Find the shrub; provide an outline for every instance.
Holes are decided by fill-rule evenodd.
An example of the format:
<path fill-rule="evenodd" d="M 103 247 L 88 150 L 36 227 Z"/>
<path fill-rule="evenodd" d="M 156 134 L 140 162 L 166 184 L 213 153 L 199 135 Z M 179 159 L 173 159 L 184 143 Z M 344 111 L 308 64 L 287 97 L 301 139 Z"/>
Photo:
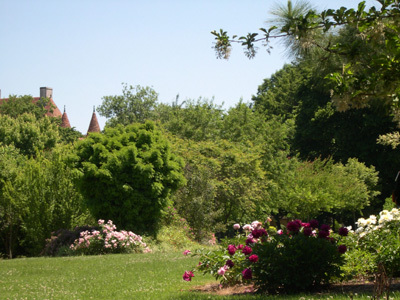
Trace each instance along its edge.
<path fill-rule="evenodd" d="M 318 222 L 303 223 L 299 219 L 288 223 L 286 232 L 269 227 L 264 229 L 261 223 L 256 221 L 243 227 L 245 235 L 239 234 L 233 239 L 231 244 L 216 251 L 198 252 L 193 255 L 200 255 L 201 259 L 199 264 L 193 271 L 197 270 L 214 275 L 224 285 L 232 285 L 244 282 L 253 282 L 257 291 L 274 293 L 282 291 L 289 293 L 293 292 L 310 291 L 324 284 L 330 283 L 332 279 L 340 277 L 340 268 L 344 261 L 343 256 L 347 249 L 345 245 L 340 243 L 341 235 L 347 235 L 347 229 L 341 229 L 337 240 L 331 236 L 332 232 L 328 225 L 322 225 L 318 228 Z"/>
<path fill-rule="evenodd" d="M 84 231 L 80 233 L 80 237 L 73 242 L 70 247 L 74 254 L 82 254 L 91 255 L 113 253 L 147 252 L 151 251 L 143 241 L 141 236 L 137 235 L 130 231 L 121 230 L 120 232 L 116 231 L 116 227 L 110 219 L 105 225 L 104 220 L 99 220 L 98 223 L 100 227 L 100 230 Z"/>
<path fill-rule="evenodd" d="M 69 251 L 66 251 L 65 248 L 69 248 L 74 241 L 80 237 L 81 232 L 96 230 L 99 230 L 100 227 L 84 226 L 80 226 L 82 227 L 77 227 L 73 230 L 60 229 L 53 233 L 52 234 L 51 238 L 46 240 L 46 246 L 40 254 L 46 256 L 64 256 L 69 254 Z"/>

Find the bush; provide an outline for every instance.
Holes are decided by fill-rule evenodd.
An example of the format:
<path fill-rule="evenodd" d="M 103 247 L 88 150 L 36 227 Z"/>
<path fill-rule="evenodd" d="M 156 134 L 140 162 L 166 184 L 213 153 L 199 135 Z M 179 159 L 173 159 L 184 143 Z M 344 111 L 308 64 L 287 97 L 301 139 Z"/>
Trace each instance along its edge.
<path fill-rule="evenodd" d="M 141 236 L 129 231 L 122 230 L 121 232 L 116 231 L 116 227 L 110 219 L 105 225 L 104 220 L 99 220 L 98 223 L 100 227 L 100 230 L 84 231 L 80 233 L 80 237 L 75 240 L 70 246 L 70 248 L 74 254 L 96 255 L 100 254 L 117 253 L 145 252 L 149 252 L 151 251 L 143 241 Z"/>
<path fill-rule="evenodd" d="M 69 254 L 69 251 L 66 251 L 65 248 L 69 249 L 70 245 L 74 243 L 74 241 L 80 237 L 81 232 L 96 230 L 99 230 L 100 227 L 84 226 L 80 226 L 82 227 L 77 227 L 73 230 L 60 229 L 52 234 L 51 238 L 46 241 L 47 242 L 45 247 L 41 253 L 41 255 L 48 256 L 65 256 Z"/>
<path fill-rule="evenodd" d="M 344 261 L 342 254 L 346 252 L 346 247 L 331 236 L 331 231 L 329 225 L 321 225 L 318 229 L 318 222 L 302 223 L 299 219 L 288 223 L 286 232 L 269 227 L 265 230 L 260 222 L 254 222 L 243 226 L 243 230 L 248 233 L 247 236 L 239 235 L 231 240 L 232 243 L 216 251 L 210 251 L 206 253 L 197 252 L 201 257 L 200 263 L 193 271 L 197 270 L 214 275 L 217 279 L 221 279 L 221 284 L 232 285 L 244 282 L 253 282 L 258 292 L 266 292 L 275 293 L 283 291 L 287 293 L 306 291 L 310 291 L 324 284 L 328 284 L 335 278 L 340 278 L 340 268 Z M 348 232 L 347 228 L 340 228 L 338 237 L 345 236 Z M 235 223 L 234 227 L 237 231 L 239 225 Z"/>
<path fill-rule="evenodd" d="M 274 293 L 283 290 L 288 293 L 295 293 L 301 291 L 309 291 L 322 285 L 327 284 L 335 277 L 340 277 L 340 270 L 343 260 L 335 241 L 324 237 L 307 236 L 301 233 L 290 235 L 284 234 L 276 236 L 266 243 L 258 243 L 253 246 L 254 252 L 259 258 L 258 263 L 254 264 L 252 268 L 255 284 L 260 292 L 266 291 Z"/>

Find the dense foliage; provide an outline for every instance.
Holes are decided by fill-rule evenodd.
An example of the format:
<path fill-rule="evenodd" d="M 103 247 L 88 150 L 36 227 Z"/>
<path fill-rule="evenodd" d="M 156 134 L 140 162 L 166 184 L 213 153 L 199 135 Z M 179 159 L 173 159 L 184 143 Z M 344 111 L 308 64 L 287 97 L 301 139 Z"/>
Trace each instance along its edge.
<path fill-rule="evenodd" d="M 182 174 L 182 160 L 171 152 L 169 143 L 153 123 L 148 122 L 144 124 L 136 124 L 105 129 L 104 133 L 92 133 L 85 139 L 76 144 L 76 156 L 75 167 L 80 170 L 81 176 L 79 186 L 88 206 L 95 218 L 100 219 L 111 219 L 125 229 L 140 233 L 155 234 L 159 228 L 160 222 L 161 210 L 166 207 L 170 200 L 171 193 L 184 183 L 184 178 Z"/>

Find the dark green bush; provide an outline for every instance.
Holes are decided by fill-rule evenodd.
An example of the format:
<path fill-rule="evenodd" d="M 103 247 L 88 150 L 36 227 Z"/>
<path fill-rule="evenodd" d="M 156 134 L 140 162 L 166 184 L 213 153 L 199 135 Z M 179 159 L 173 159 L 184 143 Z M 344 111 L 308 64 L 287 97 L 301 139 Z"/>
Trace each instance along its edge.
<path fill-rule="evenodd" d="M 100 227 L 86 226 L 80 226 L 82 227 L 77 227 L 73 230 L 60 229 L 53 233 L 52 234 L 51 238 L 46 241 L 46 245 L 41 254 L 45 256 L 66 256 L 69 252 L 65 250 L 69 249 L 70 245 L 74 243 L 74 241 L 80 237 L 80 233 L 86 231 L 98 230 Z"/>
<path fill-rule="evenodd" d="M 253 253 L 259 256 L 259 261 L 252 265 L 253 276 L 255 284 L 259 292 L 279 293 L 277 292 L 294 293 L 305 291 L 311 291 L 328 283 L 334 278 L 340 277 L 340 267 L 343 263 L 343 256 L 339 253 L 337 243 L 332 238 L 321 238 L 298 233 L 291 236 L 285 234 L 276 236 L 268 242 L 254 244 Z"/>

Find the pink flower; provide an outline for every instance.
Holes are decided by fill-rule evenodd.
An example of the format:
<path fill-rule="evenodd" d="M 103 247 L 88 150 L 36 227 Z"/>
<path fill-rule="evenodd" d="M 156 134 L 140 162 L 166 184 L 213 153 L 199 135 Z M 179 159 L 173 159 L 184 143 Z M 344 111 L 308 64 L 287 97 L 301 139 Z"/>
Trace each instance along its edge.
<path fill-rule="evenodd" d="M 191 254 L 191 251 L 189 250 L 185 250 L 183 253 L 183 255 L 187 256 L 190 252 Z"/>
<path fill-rule="evenodd" d="M 282 235 L 283 234 L 283 230 L 281 229 L 280 229 L 277 231 L 278 235 Z"/>
<path fill-rule="evenodd" d="M 252 272 L 250 268 L 247 268 L 242 271 L 242 275 L 243 279 L 252 279 Z"/>
<path fill-rule="evenodd" d="M 251 231 L 253 229 L 251 225 L 247 224 L 243 226 L 243 230 L 247 231 Z"/>
<path fill-rule="evenodd" d="M 218 274 L 222 276 L 223 275 L 224 275 L 226 271 L 229 267 L 225 265 L 226 266 L 221 267 L 217 272 Z"/>
<path fill-rule="evenodd" d="M 237 248 L 238 250 L 242 250 L 244 247 L 244 245 L 243 244 L 239 244 Z"/>
<path fill-rule="evenodd" d="M 238 224 L 234 224 L 233 226 L 234 230 L 239 230 L 240 229 L 240 225 Z"/>
<path fill-rule="evenodd" d="M 252 252 L 252 248 L 248 247 L 250 246 L 245 246 L 242 251 L 242 253 L 246 254 L 244 255 L 248 255 Z"/>
<path fill-rule="evenodd" d="M 227 249 L 230 255 L 234 255 L 236 251 L 237 250 L 235 245 L 229 245 Z"/>
<path fill-rule="evenodd" d="M 104 220 L 100 219 L 98 221 L 99 226 L 100 225 L 104 224 Z"/>
<path fill-rule="evenodd" d="M 254 254 L 250 256 L 249 259 L 251 262 L 257 262 L 259 258 L 257 255 Z"/>
<path fill-rule="evenodd" d="M 187 281 L 191 281 L 192 277 L 194 277 L 194 275 L 192 271 L 185 271 L 184 275 L 183 276 L 183 280 Z"/>

